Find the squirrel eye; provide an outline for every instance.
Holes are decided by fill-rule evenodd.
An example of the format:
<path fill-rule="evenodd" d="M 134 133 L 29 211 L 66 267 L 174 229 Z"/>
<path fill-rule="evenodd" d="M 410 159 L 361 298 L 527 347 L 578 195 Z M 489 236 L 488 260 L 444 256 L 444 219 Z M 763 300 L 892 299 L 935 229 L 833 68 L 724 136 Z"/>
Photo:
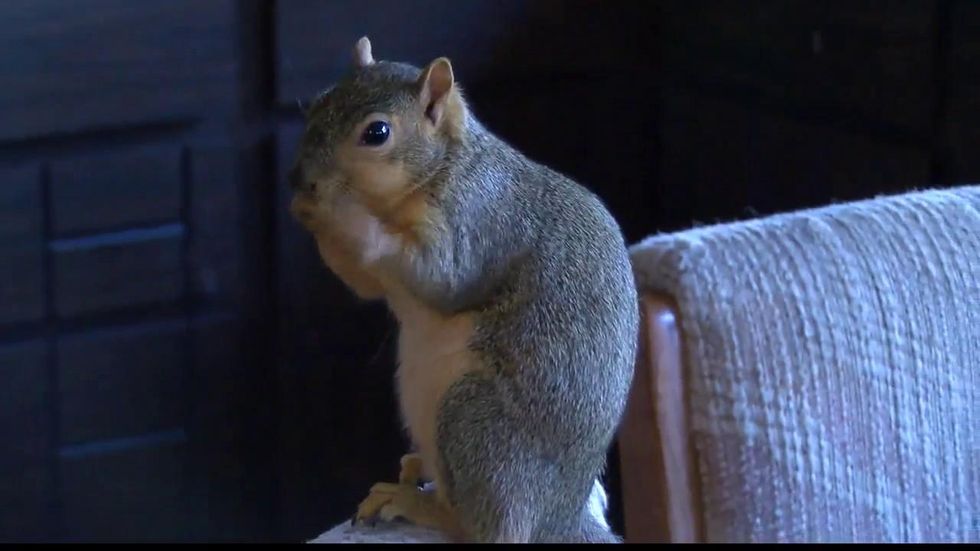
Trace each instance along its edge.
<path fill-rule="evenodd" d="M 368 125 L 364 131 L 361 140 L 362 144 L 370 146 L 378 146 L 384 144 L 390 136 L 390 129 L 388 123 L 381 121 L 375 121 Z"/>

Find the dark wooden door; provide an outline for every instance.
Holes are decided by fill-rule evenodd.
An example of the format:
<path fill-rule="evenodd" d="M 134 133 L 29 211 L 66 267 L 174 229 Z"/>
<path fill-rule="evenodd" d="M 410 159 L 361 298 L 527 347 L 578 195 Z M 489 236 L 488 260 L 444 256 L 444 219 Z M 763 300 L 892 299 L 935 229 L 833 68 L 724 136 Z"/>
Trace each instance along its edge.
<path fill-rule="evenodd" d="M 274 527 L 274 386 L 274 324 L 268 323 L 270 253 L 267 248 L 270 138 L 248 128 L 248 118 L 262 99 L 253 77 L 254 41 L 241 32 L 260 6 L 229 1 L 144 3 L 119 0 L 95 0 L 82 7 L 49 0 L 11 1 L 0 6 L 0 388 L 0 540 L 113 541 L 267 538 Z"/>

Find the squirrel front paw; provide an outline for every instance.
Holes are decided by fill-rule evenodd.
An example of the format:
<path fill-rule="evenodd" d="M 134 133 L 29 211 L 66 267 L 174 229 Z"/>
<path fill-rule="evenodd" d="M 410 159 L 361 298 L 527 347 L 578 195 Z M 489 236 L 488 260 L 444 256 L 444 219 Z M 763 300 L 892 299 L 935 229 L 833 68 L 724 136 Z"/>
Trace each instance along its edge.
<path fill-rule="evenodd" d="M 315 232 L 319 227 L 319 204 L 314 197 L 308 194 L 296 194 L 290 202 L 289 211 L 293 218 L 301 224 L 308 231 Z"/>

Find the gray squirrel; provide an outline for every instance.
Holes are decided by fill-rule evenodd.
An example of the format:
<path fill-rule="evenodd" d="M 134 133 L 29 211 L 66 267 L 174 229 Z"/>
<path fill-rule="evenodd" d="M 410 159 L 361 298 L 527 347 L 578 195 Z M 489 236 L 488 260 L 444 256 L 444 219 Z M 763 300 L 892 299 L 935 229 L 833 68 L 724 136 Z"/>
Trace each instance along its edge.
<path fill-rule="evenodd" d="M 567 177 L 529 159 L 490 132 L 472 115 L 448 58 L 440 57 L 421 69 L 401 62 L 375 61 L 366 36 L 356 43 L 350 72 L 311 102 L 297 157 L 288 175 L 293 192 L 290 212 L 314 238 L 325 265 L 363 300 L 385 300 L 399 323 L 397 387 L 402 419 L 415 449 L 402 458 L 399 483 L 377 483 L 360 506 L 354 520 L 401 519 L 440 530 L 458 542 L 622 542 L 605 521 L 605 493 L 599 480 L 624 411 L 633 375 L 639 322 L 638 298 L 625 241 L 617 221 L 595 195 Z M 434 482 L 420 489 L 418 480 Z"/>

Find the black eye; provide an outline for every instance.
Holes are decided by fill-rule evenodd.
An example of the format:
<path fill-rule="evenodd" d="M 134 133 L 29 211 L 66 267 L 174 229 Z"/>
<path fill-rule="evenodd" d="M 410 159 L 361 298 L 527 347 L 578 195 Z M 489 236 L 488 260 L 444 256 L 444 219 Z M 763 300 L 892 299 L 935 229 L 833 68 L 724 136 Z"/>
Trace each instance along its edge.
<path fill-rule="evenodd" d="M 381 121 L 376 121 L 369 124 L 364 131 L 361 140 L 362 144 L 370 146 L 378 146 L 383 144 L 388 140 L 390 133 L 390 129 L 388 123 Z"/>

